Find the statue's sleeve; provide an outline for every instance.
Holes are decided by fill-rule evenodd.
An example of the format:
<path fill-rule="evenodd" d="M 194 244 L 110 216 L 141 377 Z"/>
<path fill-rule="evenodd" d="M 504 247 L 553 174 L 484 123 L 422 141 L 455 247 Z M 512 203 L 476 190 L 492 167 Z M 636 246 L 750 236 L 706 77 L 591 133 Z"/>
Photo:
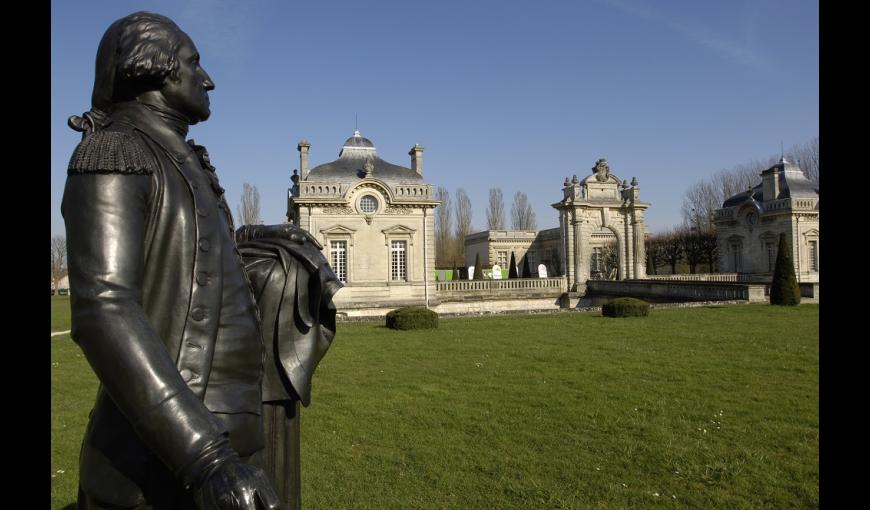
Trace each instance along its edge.
<path fill-rule="evenodd" d="M 152 187 L 153 160 L 137 159 L 138 146 L 130 146 L 131 140 L 93 140 L 102 133 L 94 133 L 89 141 L 97 148 L 78 147 L 70 164 L 62 206 L 67 233 L 69 274 L 71 290 L 72 338 L 81 348 L 105 390 L 145 443 L 177 475 L 185 480 L 193 475 L 188 471 L 201 462 L 203 456 L 226 444 L 226 430 L 183 381 L 165 345 L 148 320 L 142 306 L 145 224 L 148 198 Z"/>

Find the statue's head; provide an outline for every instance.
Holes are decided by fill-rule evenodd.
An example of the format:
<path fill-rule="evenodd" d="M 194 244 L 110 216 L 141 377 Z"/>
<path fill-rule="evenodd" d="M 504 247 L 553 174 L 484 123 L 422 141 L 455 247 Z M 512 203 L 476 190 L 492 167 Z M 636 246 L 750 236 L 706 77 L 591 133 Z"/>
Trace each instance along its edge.
<path fill-rule="evenodd" d="M 210 117 L 209 99 L 207 92 L 214 89 L 214 84 L 199 62 L 199 54 L 192 40 L 170 18 L 150 12 L 137 12 L 120 19 L 109 27 L 101 40 L 97 55 L 95 84 L 92 98 L 93 108 L 109 112 L 113 103 L 133 100 L 148 94 L 159 96 L 164 104 L 189 119 L 191 125 Z"/>

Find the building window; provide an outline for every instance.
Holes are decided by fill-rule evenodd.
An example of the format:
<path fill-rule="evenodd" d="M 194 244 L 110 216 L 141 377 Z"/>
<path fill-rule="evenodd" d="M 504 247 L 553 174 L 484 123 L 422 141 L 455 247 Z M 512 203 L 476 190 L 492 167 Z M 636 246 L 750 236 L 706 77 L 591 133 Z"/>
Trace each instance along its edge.
<path fill-rule="evenodd" d="M 508 253 L 507 251 L 497 251 L 497 263 L 502 269 L 507 268 L 509 262 Z"/>
<path fill-rule="evenodd" d="M 331 241 L 330 246 L 330 259 L 332 268 L 339 280 L 343 283 L 347 283 L 347 241 Z"/>
<path fill-rule="evenodd" d="M 529 275 L 523 275 L 523 277 L 529 277 L 533 274 L 537 274 L 537 265 L 535 257 L 535 252 L 531 250 L 526 252 L 526 256 L 530 273 Z"/>
<path fill-rule="evenodd" d="M 359 204 L 360 210 L 364 213 L 369 214 L 373 213 L 377 210 L 378 204 L 377 200 L 374 196 L 370 195 L 365 195 L 360 199 Z"/>
<path fill-rule="evenodd" d="M 772 242 L 767 242 L 766 247 L 768 262 L 768 271 L 773 272 L 775 268 L 775 263 L 776 259 L 777 251 L 776 245 Z"/>
<path fill-rule="evenodd" d="M 392 241 L 391 246 L 391 281 L 407 281 L 407 274 L 406 241 Z"/>
<path fill-rule="evenodd" d="M 731 246 L 731 250 L 733 269 L 734 272 L 740 272 L 742 268 L 742 247 L 740 243 L 732 243 Z"/>
<path fill-rule="evenodd" d="M 810 272 L 819 272 L 818 255 L 818 241 L 809 241 L 808 246 L 809 250 L 808 255 L 809 268 Z"/>

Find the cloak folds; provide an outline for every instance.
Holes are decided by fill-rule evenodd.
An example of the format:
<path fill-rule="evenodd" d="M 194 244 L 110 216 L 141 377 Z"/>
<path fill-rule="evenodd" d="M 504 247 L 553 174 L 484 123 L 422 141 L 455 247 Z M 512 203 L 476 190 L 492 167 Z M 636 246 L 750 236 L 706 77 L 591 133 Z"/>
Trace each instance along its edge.
<path fill-rule="evenodd" d="M 257 227 L 244 226 L 236 233 L 242 258 L 261 316 L 263 337 L 266 343 L 266 355 L 263 385 L 263 402 L 299 399 L 306 408 L 310 402 L 312 376 L 316 367 L 327 351 L 336 332 L 336 311 L 331 299 L 342 286 L 321 252 L 312 242 L 300 242 L 280 237 L 270 237 L 247 239 Z"/>

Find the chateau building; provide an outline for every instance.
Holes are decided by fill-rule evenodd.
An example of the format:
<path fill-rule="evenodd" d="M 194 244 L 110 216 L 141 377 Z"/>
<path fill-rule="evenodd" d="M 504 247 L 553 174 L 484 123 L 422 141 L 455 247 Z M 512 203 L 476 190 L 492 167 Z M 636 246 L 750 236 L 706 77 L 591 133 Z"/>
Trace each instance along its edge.
<path fill-rule="evenodd" d="M 774 269 L 780 233 L 785 233 L 791 246 L 795 272 L 799 282 L 819 282 L 819 189 L 807 179 L 798 166 L 782 158 L 778 163 L 761 173 L 761 183 L 746 191 L 728 198 L 715 213 L 720 271 L 756 275 L 762 278 L 770 278 Z"/>
<path fill-rule="evenodd" d="M 392 164 L 380 158 L 373 143 L 357 130 L 343 145 L 336 160 L 308 169 L 310 144 L 304 140 L 299 142 L 300 163 L 299 174 L 294 171 L 292 188 L 288 192 L 288 220 L 312 233 L 322 244 L 324 253 L 338 277 L 346 286 L 333 299 L 339 309 L 437 305 L 433 272 L 435 263 L 434 222 L 432 211 L 440 203 L 433 198 L 433 188 L 423 180 L 423 147 L 416 143 L 410 150 L 411 168 Z"/>

